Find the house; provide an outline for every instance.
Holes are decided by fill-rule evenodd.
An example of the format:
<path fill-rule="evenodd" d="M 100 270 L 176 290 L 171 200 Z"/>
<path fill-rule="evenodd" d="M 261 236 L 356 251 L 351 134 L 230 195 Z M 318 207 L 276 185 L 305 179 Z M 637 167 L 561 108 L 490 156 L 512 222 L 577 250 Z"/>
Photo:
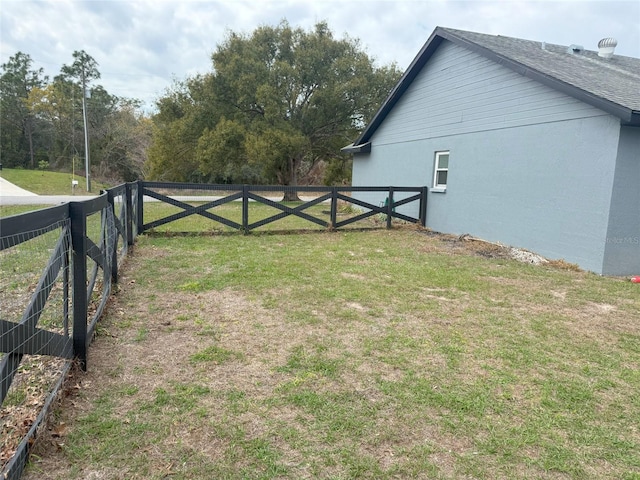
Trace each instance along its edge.
<path fill-rule="evenodd" d="M 640 60 L 615 54 L 616 40 L 602 39 L 599 51 L 589 51 L 578 45 L 564 46 L 437 27 L 359 138 L 342 150 L 353 154 L 353 185 L 427 185 L 429 189 L 427 205 L 427 227 L 439 232 L 466 234 L 530 250 L 553 259 L 562 259 L 599 274 L 624 275 L 640 273 Z M 370 195 L 361 199 L 373 203 L 384 202 Z"/>

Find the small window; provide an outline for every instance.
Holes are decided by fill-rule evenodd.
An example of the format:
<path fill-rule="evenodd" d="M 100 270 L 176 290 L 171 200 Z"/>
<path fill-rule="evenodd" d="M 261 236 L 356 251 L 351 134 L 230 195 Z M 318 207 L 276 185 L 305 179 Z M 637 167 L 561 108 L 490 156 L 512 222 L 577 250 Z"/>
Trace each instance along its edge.
<path fill-rule="evenodd" d="M 436 188 L 446 189 L 447 183 L 448 168 L 449 158 L 449 151 L 444 151 L 440 152 L 435 152 L 435 159 L 434 178 L 433 187 Z"/>

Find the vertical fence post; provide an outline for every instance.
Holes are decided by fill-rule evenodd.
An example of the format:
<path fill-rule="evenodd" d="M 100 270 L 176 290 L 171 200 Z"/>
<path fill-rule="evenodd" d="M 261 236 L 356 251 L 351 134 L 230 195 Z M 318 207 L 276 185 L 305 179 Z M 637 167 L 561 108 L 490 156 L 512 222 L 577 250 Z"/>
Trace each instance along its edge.
<path fill-rule="evenodd" d="M 111 280 L 114 284 L 118 282 L 118 248 L 119 234 L 117 228 L 114 223 L 113 227 L 113 251 L 111 257 Z M 117 219 L 115 203 L 115 198 L 112 190 L 110 189 L 106 191 L 109 205 L 107 208 L 111 209 L 114 220 Z M 106 232 L 104 233 L 105 237 L 105 246 L 107 245 L 110 239 L 109 230 L 111 228 L 107 221 L 105 221 Z M 105 248 L 105 255 L 108 250 L 109 249 Z M 105 213 L 103 210 L 103 216 Z"/>
<path fill-rule="evenodd" d="M 394 187 L 390 186 L 389 189 L 388 201 L 387 208 L 387 215 L 386 228 L 389 229 L 391 228 L 391 224 L 393 208 L 394 199 L 393 197 Z"/>
<path fill-rule="evenodd" d="M 248 234 L 249 232 L 248 227 L 249 223 L 248 214 L 248 204 L 249 200 L 248 195 L 248 185 L 243 185 L 242 190 L 242 226 L 244 234 Z"/>
<path fill-rule="evenodd" d="M 333 186 L 331 192 L 331 197 L 330 220 L 330 225 L 332 230 L 336 230 L 337 220 L 337 200 L 338 202 L 337 193 L 337 187 Z"/>
<path fill-rule="evenodd" d="M 428 188 L 425 186 L 421 188 L 420 205 L 420 210 L 419 215 L 420 223 L 422 227 L 426 227 L 426 222 L 427 202 Z"/>
<path fill-rule="evenodd" d="M 71 229 L 73 256 L 73 341 L 74 355 L 80 362 L 81 368 L 86 371 L 87 365 L 87 310 L 88 302 L 87 297 L 86 226 L 86 218 L 84 204 L 83 202 L 70 202 L 69 209 L 71 224 Z"/>
<path fill-rule="evenodd" d="M 133 233 L 133 224 L 132 217 L 133 213 L 132 190 L 131 183 L 125 183 L 125 207 L 126 223 L 124 226 L 126 230 L 126 241 L 129 246 L 134 244 Z"/>
<path fill-rule="evenodd" d="M 143 233 L 144 220 L 143 216 L 143 212 L 144 208 L 143 209 L 144 192 L 143 194 L 144 186 L 144 182 L 140 180 L 137 181 L 138 185 L 137 194 L 138 195 L 137 210 L 137 233 L 139 234 Z"/>

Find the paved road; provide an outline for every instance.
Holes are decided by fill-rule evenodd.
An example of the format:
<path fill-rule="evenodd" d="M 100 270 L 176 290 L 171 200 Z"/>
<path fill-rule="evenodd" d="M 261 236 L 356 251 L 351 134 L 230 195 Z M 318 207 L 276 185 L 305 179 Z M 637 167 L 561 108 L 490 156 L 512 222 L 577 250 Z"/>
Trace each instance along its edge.
<path fill-rule="evenodd" d="M 88 200 L 96 197 L 95 196 L 77 195 L 38 195 L 23 189 L 15 185 L 0 177 L 0 205 L 56 205 L 67 202 Z M 205 202 L 214 201 L 223 197 L 220 196 L 172 196 L 171 197 L 177 200 L 185 202 Z M 144 196 L 144 202 L 158 202 L 155 198 Z M 282 200 L 282 196 L 268 197 L 270 199 L 277 202 Z M 310 196 L 309 200 L 314 198 Z"/>
<path fill-rule="evenodd" d="M 77 195 L 38 195 L 23 189 L 15 185 L 0 177 L 0 205 L 57 205 L 63 203 L 75 201 L 83 201 L 95 198 L 95 196 Z M 224 197 L 218 196 L 176 196 L 172 195 L 171 198 L 185 202 L 208 202 L 217 200 Z M 282 201 L 282 195 L 268 196 L 267 198 L 273 201 L 278 202 Z M 145 195 L 144 202 L 157 202 L 157 199 Z M 300 195 L 300 198 L 304 201 L 309 201 L 315 198 L 313 195 L 308 197 Z M 330 201 L 326 201 L 322 203 L 330 203 Z"/>
<path fill-rule="evenodd" d="M 1 177 L 0 178 L 0 197 L 9 196 L 21 197 L 26 196 L 37 196 L 33 193 L 21 188 Z"/>
<path fill-rule="evenodd" d="M 84 196 L 78 195 L 74 196 L 68 195 L 47 195 L 19 196 L 4 195 L 0 193 L 0 205 L 56 205 L 68 202 L 90 200 L 96 196 Z M 179 201 L 188 203 L 193 202 L 209 202 L 224 198 L 220 196 L 177 196 L 171 195 L 170 197 Z M 270 196 L 264 198 L 277 202 L 282 201 L 282 196 L 276 197 Z M 144 202 L 157 202 L 160 201 L 152 197 L 144 196 Z M 316 197 L 310 197 L 300 196 L 301 201 L 310 201 Z M 327 200 L 322 203 L 328 204 L 331 200 Z M 253 200 L 248 201 L 253 202 Z"/>
<path fill-rule="evenodd" d="M 63 195 L 55 196 L 35 195 L 31 196 L 22 196 L 0 195 L 0 205 L 56 205 L 72 201 L 81 201 L 95 198 L 95 196 L 69 196 Z"/>
<path fill-rule="evenodd" d="M 93 196 L 69 195 L 38 195 L 19 187 L 0 176 L 0 205 L 56 205 L 62 203 L 73 201 L 81 201 L 93 198 Z"/>

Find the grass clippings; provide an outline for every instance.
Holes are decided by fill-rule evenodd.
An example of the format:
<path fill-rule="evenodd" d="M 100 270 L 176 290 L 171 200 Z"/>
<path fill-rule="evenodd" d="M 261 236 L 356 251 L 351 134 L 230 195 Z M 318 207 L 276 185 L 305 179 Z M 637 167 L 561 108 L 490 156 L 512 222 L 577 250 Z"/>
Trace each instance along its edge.
<path fill-rule="evenodd" d="M 640 405 L 637 394 L 640 383 L 640 298 L 635 284 L 547 265 L 526 265 L 469 241 L 443 238 L 411 228 L 388 231 L 168 238 L 141 237 L 121 276 L 121 289 L 112 302 L 88 356 L 88 373 L 77 373 L 74 382 L 82 387 L 64 400 L 50 428 L 59 435 L 41 437 L 25 479 L 376 478 L 521 478 L 566 479 L 596 478 L 637 479 L 640 471 Z"/>

